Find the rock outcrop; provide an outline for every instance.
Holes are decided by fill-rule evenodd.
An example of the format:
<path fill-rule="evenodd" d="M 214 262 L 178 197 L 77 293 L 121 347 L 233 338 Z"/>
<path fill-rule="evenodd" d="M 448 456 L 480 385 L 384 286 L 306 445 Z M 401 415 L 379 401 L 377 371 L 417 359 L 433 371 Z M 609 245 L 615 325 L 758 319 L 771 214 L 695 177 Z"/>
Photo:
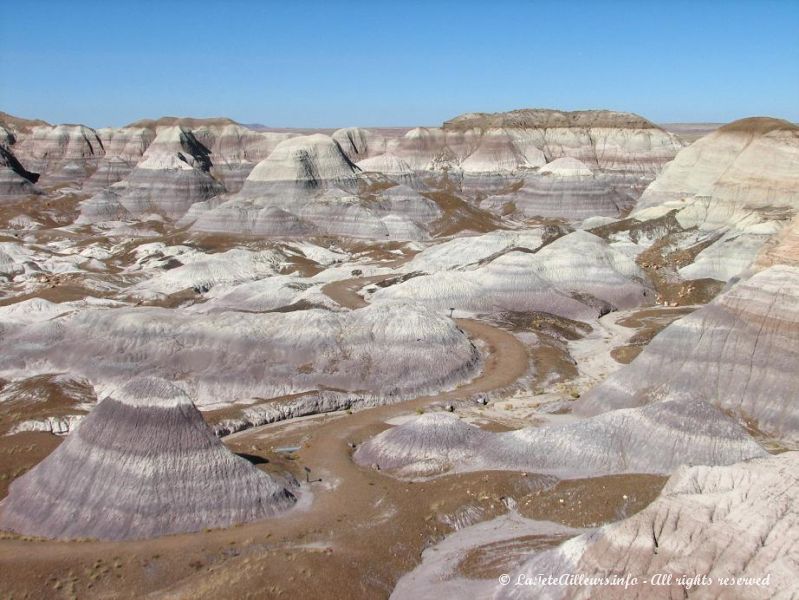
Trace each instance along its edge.
<path fill-rule="evenodd" d="M 191 131 L 182 127 L 177 126 L 162 129 L 143 154 L 143 158 L 126 178 L 83 203 L 80 222 L 92 222 L 130 216 L 160 215 L 170 219 L 177 219 L 184 215 L 191 205 L 207 199 L 223 192 L 225 187 L 210 174 L 211 163 L 209 150 L 199 142 Z"/>
<path fill-rule="evenodd" d="M 39 176 L 26 170 L 13 153 L 13 146 L 16 141 L 16 136 L 10 131 L 0 125 L 0 201 L 22 197 L 39 192 L 34 186 Z"/>
<path fill-rule="evenodd" d="M 94 130 L 82 125 L 60 125 L 54 126 L 39 126 L 32 128 L 29 132 L 19 136 L 15 149 L 15 154 L 26 170 L 40 175 L 38 182 L 41 187 L 49 187 L 66 184 L 80 184 L 96 171 L 105 154 L 102 142 Z"/>
<path fill-rule="evenodd" d="M 226 191 L 233 193 L 239 191 L 247 177 L 258 163 L 268 157 L 282 141 L 296 136 L 288 133 L 266 132 L 256 132 L 234 122 L 223 126 L 208 124 L 192 128 L 192 133 L 209 151 L 209 155 L 212 165 L 210 169 L 211 174 L 224 184 Z"/>
<path fill-rule="evenodd" d="M 417 272 L 434 273 L 439 271 L 458 270 L 487 263 L 492 259 L 513 250 L 528 250 L 534 253 L 552 239 L 558 237 L 562 232 L 559 228 L 545 226 L 523 230 L 500 230 L 473 236 L 464 235 L 432 246 L 422 251 L 402 268 L 410 273 Z"/>
<path fill-rule="evenodd" d="M 682 467 L 670 478 L 657 500 L 636 515 L 574 538 L 551 550 L 535 553 L 516 572 L 510 573 L 510 584 L 497 590 L 494 597 L 503 600 L 532 598 L 550 600 L 672 599 L 676 597 L 774 599 L 789 599 L 799 594 L 796 574 L 799 570 L 799 452 L 788 453 L 727 466 Z M 580 575 L 600 581 L 622 580 L 614 585 L 587 585 L 576 581 L 571 585 L 549 585 L 535 580 L 539 576 L 556 580 L 565 575 Z M 635 579 L 631 586 L 627 576 Z"/>
<path fill-rule="evenodd" d="M 323 234 L 353 237 L 404 239 L 420 239 L 426 237 L 425 228 L 440 216 L 441 212 L 435 203 L 409 187 L 394 184 L 371 186 L 369 180 L 361 176 L 361 170 L 351 162 L 337 142 L 325 135 L 317 134 L 289 139 L 280 143 L 270 155 L 252 170 L 238 194 L 215 208 L 209 205 L 197 208 L 186 217 L 195 219 L 192 228 L 197 231 L 256 234 L 274 236 Z"/>
<path fill-rule="evenodd" d="M 684 248 L 710 242 L 690 263 L 680 268 L 679 273 L 687 279 L 711 278 L 726 281 L 739 274 L 749 266 L 767 240 L 799 213 L 799 127 L 786 121 L 768 118 L 750 118 L 728 124 L 683 149 L 644 192 L 631 216 L 642 221 L 657 219 L 672 211 L 680 226 L 689 233 L 678 244 Z"/>
<path fill-rule="evenodd" d="M 377 155 L 383 154 L 386 150 L 387 140 L 384 136 L 376 132 L 366 129 L 355 127 L 340 129 L 334 132 L 331 137 L 339 145 L 346 156 L 351 162 L 356 163 Z"/>
<path fill-rule="evenodd" d="M 82 190 L 88 192 L 98 192 L 126 178 L 142 158 L 147 149 L 156 137 L 155 131 L 142 127 L 126 127 L 118 129 L 108 128 L 97 130 L 97 134 L 103 145 L 105 153 L 103 160 L 99 162 L 95 171 L 82 185 Z"/>

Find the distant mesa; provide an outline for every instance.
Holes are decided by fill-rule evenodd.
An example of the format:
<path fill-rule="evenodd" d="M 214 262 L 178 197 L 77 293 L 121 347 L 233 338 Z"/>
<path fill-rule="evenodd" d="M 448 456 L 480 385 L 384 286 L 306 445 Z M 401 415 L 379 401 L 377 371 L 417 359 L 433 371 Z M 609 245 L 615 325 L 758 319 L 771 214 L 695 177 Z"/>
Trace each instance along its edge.
<path fill-rule="evenodd" d="M 50 456 L 11 484 L 7 498 L 0 505 L 0 528 L 26 535 L 61 539 L 92 538 L 108 540 L 138 539 L 222 527 L 273 516 L 291 507 L 295 501 L 294 495 L 272 477 L 228 450 L 212 432 L 197 409 L 181 389 L 163 379 L 139 378 L 130 381 L 100 403 Z"/>
<path fill-rule="evenodd" d="M 29 119 L 18 117 L 2 111 L 0 111 L 0 124 L 4 125 L 9 128 L 15 131 L 28 131 L 34 127 L 43 126 L 51 127 L 50 124 L 40 119 Z"/>
<path fill-rule="evenodd" d="M 560 128 L 615 128 L 640 129 L 659 128 L 658 126 L 644 118 L 631 113 L 603 110 L 565 111 L 540 109 L 521 109 L 496 113 L 467 113 L 444 122 L 443 130 L 460 130 L 476 128 L 537 128 L 541 129 Z"/>
<path fill-rule="evenodd" d="M 191 129 L 195 128 L 212 126 L 221 127 L 228 125 L 240 125 L 235 121 L 225 117 L 216 117 L 204 118 L 184 117 L 164 116 L 157 119 L 141 119 L 124 126 L 126 128 L 141 128 L 156 129 L 162 127 L 172 127 L 177 126 Z"/>

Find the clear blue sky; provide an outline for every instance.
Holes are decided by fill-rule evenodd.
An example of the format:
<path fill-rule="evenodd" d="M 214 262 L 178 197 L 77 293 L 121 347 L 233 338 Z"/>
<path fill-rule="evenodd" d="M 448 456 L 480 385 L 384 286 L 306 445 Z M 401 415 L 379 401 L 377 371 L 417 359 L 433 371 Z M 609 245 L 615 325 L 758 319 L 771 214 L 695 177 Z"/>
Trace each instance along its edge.
<path fill-rule="evenodd" d="M 319 127 L 434 124 L 466 111 L 497 111 L 523 107 L 606 108 L 634 111 L 656 121 L 727 121 L 750 115 L 772 115 L 799 121 L 799 0 L 733 1 L 582 1 L 518 2 L 499 0 L 481 2 L 407 1 L 291 2 L 127 1 L 123 0 L 79 1 L 0 0 L 0 110 L 55 122 L 81 122 L 92 126 L 121 125 L 139 118 L 166 115 L 220 116 L 277 126 Z"/>

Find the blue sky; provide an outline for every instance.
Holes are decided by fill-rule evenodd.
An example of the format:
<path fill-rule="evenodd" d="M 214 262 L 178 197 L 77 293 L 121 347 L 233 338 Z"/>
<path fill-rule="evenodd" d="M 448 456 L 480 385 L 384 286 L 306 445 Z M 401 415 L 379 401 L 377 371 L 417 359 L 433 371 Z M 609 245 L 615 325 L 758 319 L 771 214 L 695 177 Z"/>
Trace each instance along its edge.
<path fill-rule="evenodd" d="M 258 122 L 274 126 L 335 127 L 353 125 L 434 125 L 461 112 L 506 110 L 524 107 L 549 107 L 565 109 L 604 108 L 633 111 L 656 121 L 727 121 L 751 115 L 770 115 L 799 121 L 799 0 L 759 1 L 603 1 L 517 2 L 501 0 L 482 2 L 409 1 L 289 2 L 123 1 L 0 1 L 0 110 L 55 122 L 81 122 L 92 126 L 121 125 L 139 118 L 165 115 L 228 116 L 244 123 Z"/>

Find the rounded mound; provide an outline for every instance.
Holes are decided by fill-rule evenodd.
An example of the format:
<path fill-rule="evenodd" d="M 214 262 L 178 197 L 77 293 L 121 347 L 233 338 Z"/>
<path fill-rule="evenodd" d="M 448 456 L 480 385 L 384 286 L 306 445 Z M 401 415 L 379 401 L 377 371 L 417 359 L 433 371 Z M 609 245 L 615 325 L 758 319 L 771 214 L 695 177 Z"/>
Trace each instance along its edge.
<path fill-rule="evenodd" d="M 363 465 L 376 464 L 382 469 L 405 469 L 407 475 L 428 475 L 447 470 L 465 456 L 488 435 L 478 428 L 470 425 L 447 413 L 429 413 L 421 416 L 401 425 L 390 429 L 376 436 L 359 447 L 353 456 L 356 463 Z"/>
<path fill-rule="evenodd" d="M 566 177 L 571 176 L 591 176 L 592 172 L 583 162 L 578 159 L 570 157 L 564 157 L 553 160 L 540 168 L 538 172 Z"/>
<path fill-rule="evenodd" d="M 91 538 L 111 540 L 136 539 L 222 527 L 272 516 L 294 504 L 294 496 L 270 476 L 229 451 L 211 431 L 198 411 L 179 388 L 166 381 L 152 378 L 134 379 L 119 390 L 118 399 L 109 396 L 99 404 L 67 439 L 41 463 L 11 484 L 8 497 L 0 504 L 0 528 L 27 535 L 62 539 Z M 133 399 L 136 394 L 152 395 Z"/>

